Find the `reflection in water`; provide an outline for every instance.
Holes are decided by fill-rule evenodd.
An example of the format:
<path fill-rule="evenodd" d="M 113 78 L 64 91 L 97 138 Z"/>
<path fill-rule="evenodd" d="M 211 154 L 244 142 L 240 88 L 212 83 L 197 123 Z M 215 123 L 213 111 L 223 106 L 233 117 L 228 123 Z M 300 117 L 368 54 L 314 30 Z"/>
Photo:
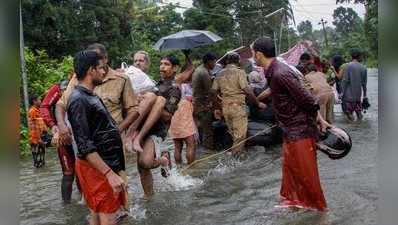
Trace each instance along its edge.
<path fill-rule="evenodd" d="M 368 96 L 372 105 L 361 123 L 346 124 L 339 106 L 335 107 L 336 125 L 348 131 L 353 139 L 353 148 L 348 156 L 340 160 L 331 160 L 322 153 L 318 153 L 318 162 L 321 180 L 329 210 L 326 214 L 300 210 L 296 211 L 275 208 L 278 202 L 281 174 L 281 161 L 280 146 L 264 150 L 263 148 L 253 148 L 239 161 L 226 156 L 216 158 L 197 165 L 184 176 L 176 169 L 172 169 L 172 176 L 167 179 L 161 177 L 159 169 L 153 170 L 154 178 L 155 196 L 149 201 L 144 200 L 136 167 L 134 155 L 127 155 L 127 170 L 129 178 L 130 206 L 131 217 L 124 220 L 121 224 L 162 224 L 207 225 L 211 224 L 278 225 L 353 225 L 376 224 L 376 202 L 378 198 L 376 168 L 378 127 L 377 74 L 372 74 L 368 80 Z M 88 211 L 85 207 L 77 203 L 78 195 L 75 189 L 72 204 L 66 206 L 62 204 L 60 191 L 61 171 L 55 149 L 48 149 L 46 168 L 34 169 L 29 157 L 20 161 L 20 224 L 26 225 L 63 224 L 77 225 L 84 224 Z M 171 147 L 173 142 L 169 141 L 165 146 Z M 205 153 L 199 151 L 200 157 Z"/>

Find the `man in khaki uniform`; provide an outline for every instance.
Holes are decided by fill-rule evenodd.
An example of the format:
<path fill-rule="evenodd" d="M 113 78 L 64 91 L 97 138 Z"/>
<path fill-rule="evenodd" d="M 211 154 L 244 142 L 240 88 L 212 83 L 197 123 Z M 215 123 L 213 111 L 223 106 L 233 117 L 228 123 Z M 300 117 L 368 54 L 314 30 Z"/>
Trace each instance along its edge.
<path fill-rule="evenodd" d="M 330 125 L 333 121 L 334 94 L 332 87 L 328 84 L 324 73 L 320 72 L 317 72 L 316 67 L 314 64 L 307 65 L 309 73 L 305 75 L 305 79 L 310 82 L 312 88 L 311 93 L 317 98 L 320 109 L 319 111 L 323 119 L 325 119 Z"/>
<path fill-rule="evenodd" d="M 94 93 L 99 96 L 115 121 L 118 125 L 119 131 L 122 135 L 127 129 L 137 118 L 139 116 L 137 100 L 128 77 L 114 70 L 108 66 L 106 66 L 106 73 L 101 84 L 94 89 Z M 56 116 L 59 130 L 60 144 L 71 142 L 71 133 L 67 127 L 64 119 L 65 115 L 65 111 L 70 95 L 75 87 L 78 83 L 76 76 L 74 76 L 70 81 L 66 90 L 58 102 L 56 108 Z M 103 56 L 106 65 L 108 60 L 105 48 L 102 44 L 92 44 L 86 49 L 96 51 Z M 127 176 L 125 171 L 120 171 L 119 174 L 127 184 Z M 127 202 L 125 206 L 127 209 Z"/>
<path fill-rule="evenodd" d="M 226 56 L 226 66 L 215 79 L 213 83 L 212 89 L 220 92 L 222 101 L 222 112 L 230 134 L 231 134 L 233 141 L 233 146 L 232 155 L 238 156 L 241 152 L 244 145 L 243 141 L 246 137 L 248 121 L 246 110 L 246 104 L 245 99 L 247 95 L 259 108 L 266 108 L 265 104 L 258 101 L 248 84 L 246 73 L 238 67 L 240 60 L 238 53 L 231 53 Z"/>

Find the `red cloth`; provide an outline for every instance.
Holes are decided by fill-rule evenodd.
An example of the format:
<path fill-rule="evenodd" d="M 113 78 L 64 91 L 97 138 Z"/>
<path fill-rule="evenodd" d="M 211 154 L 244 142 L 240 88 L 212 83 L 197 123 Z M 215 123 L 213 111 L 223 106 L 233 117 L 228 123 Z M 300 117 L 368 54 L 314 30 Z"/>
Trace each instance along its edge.
<path fill-rule="evenodd" d="M 114 213 L 122 206 L 126 199 L 125 198 L 124 192 L 120 192 L 119 194 L 115 195 L 112 188 L 109 184 L 105 176 L 92 166 L 85 160 L 77 159 L 76 162 L 76 172 L 84 197 L 89 208 L 96 213 Z"/>
<path fill-rule="evenodd" d="M 318 172 L 316 152 L 315 139 L 310 138 L 287 142 L 286 139 L 283 144 L 283 160 L 282 183 L 280 194 L 282 198 L 282 204 L 314 209 L 322 211 L 326 210 L 327 207 L 321 186 Z"/>
<path fill-rule="evenodd" d="M 40 112 L 43 119 L 47 126 L 50 128 L 56 124 L 56 119 L 55 121 L 54 115 L 52 111 L 52 106 L 53 108 L 61 96 L 62 94 L 59 84 L 54 84 L 56 85 L 51 86 L 44 97 L 40 106 Z"/>

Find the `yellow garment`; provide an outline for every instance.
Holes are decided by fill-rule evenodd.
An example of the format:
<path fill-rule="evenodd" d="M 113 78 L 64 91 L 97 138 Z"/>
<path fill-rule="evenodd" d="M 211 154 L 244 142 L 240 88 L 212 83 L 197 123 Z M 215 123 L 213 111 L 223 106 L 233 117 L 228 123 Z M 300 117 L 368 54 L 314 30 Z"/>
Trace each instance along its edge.
<path fill-rule="evenodd" d="M 245 104 L 241 105 L 234 103 L 230 103 L 232 104 L 223 104 L 223 115 L 229 131 L 233 139 L 233 145 L 237 144 L 246 138 L 248 124 L 248 120 L 247 115 L 245 108 Z"/>
<path fill-rule="evenodd" d="M 131 85 L 130 80 L 127 76 L 121 74 L 114 70 L 109 68 L 109 70 L 104 79 L 102 84 L 94 88 L 94 93 L 100 97 L 104 103 L 104 104 L 114 120 L 119 124 L 123 121 L 124 116 L 130 113 L 134 112 L 138 112 L 138 105 L 137 100 Z M 68 100 L 73 90 L 78 83 L 76 76 L 74 75 L 70 81 L 67 88 L 60 99 L 57 104 L 62 106 L 65 110 L 67 105 Z"/>
<path fill-rule="evenodd" d="M 240 104 L 245 104 L 245 94 L 243 90 L 248 86 L 247 76 L 245 72 L 236 66 L 232 64 L 228 64 L 225 69 L 223 69 L 220 73 L 215 79 L 213 83 L 212 89 L 219 90 L 222 95 L 222 102 L 225 103 L 232 103 L 232 102 Z"/>

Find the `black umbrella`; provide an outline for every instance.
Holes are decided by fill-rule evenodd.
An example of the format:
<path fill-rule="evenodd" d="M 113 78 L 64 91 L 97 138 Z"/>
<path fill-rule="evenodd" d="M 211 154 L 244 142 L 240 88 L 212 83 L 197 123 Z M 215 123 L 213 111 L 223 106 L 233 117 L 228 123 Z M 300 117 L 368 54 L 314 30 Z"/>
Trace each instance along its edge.
<path fill-rule="evenodd" d="M 177 33 L 161 38 L 154 46 L 155 49 L 160 51 L 164 50 L 181 49 L 191 49 L 199 46 L 211 44 L 223 39 L 215 34 L 209 31 L 201 30 L 184 30 Z"/>

